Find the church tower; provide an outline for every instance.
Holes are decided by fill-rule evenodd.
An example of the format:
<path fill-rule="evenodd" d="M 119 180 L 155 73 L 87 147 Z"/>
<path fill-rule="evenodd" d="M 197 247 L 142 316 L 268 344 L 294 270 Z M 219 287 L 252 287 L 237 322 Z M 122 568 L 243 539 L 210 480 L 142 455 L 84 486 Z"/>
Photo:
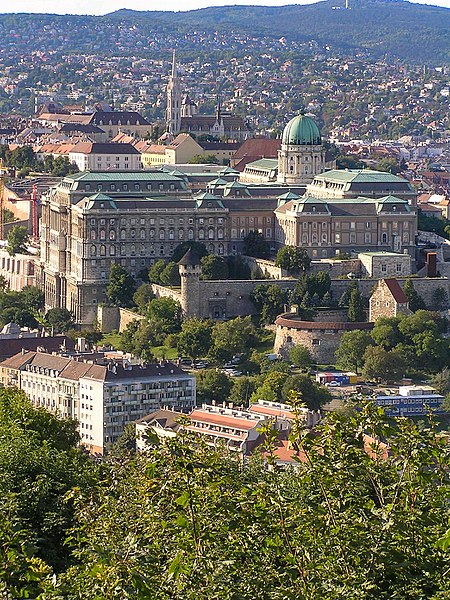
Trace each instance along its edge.
<path fill-rule="evenodd" d="M 174 49 L 173 54 L 172 70 L 167 89 L 166 129 L 168 133 L 174 136 L 178 134 L 181 128 L 181 102 L 182 100 L 181 85 L 177 76 L 176 61 L 176 54 Z"/>
<path fill-rule="evenodd" d="M 324 172 L 325 168 L 325 151 L 322 143 L 320 130 L 314 120 L 307 116 L 301 113 L 289 121 L 283 132 L 281 148 L 278 152 L 278 182 L 290 184 L 306 184 L 311 182 L 317 174 Z"/>

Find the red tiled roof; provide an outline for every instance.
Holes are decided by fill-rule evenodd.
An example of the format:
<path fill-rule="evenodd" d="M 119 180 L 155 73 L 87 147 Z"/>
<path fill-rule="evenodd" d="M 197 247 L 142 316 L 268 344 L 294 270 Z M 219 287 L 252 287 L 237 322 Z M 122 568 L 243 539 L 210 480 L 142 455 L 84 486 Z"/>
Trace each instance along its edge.
<path fill-rule="evenodd" d="M 405 304 L 409 302 L 403 290 L 396 279 L 385 279 L 381 281 L 383 281 L 387 286 L 393 297 L 398 304 Z"/>
<path fill-rule="evenodd" d="M 235 417 L 231 415 L 225 415 L 198 409 L 195 409 L 188 417 L 194 422 L 199 422 L 215 424 L 247 431 L 252 429 L 258 425 L 258 420 L 248 420 L 244 418 Z"/>
<path fill-rule="evenodd" d="M 252 158 L 250 162 L 256 160 L 263 158 L 277 158 L 279 149 L 281 148 L 281 139 L 255 138 L 251 139 L 247 139 L 240 147 L 233 156 L 233 160 L 239 160 L 247 157 Z"/>
<path fill-rule="evenodd" d="M 284 417 L 288 419 L 295 419 L 295 414 L 291 411 L 274 407 L 265 406 L 260 404 L 254 404 L 249 407 L 249 412 L 263 415 L 280 417 Z"/>

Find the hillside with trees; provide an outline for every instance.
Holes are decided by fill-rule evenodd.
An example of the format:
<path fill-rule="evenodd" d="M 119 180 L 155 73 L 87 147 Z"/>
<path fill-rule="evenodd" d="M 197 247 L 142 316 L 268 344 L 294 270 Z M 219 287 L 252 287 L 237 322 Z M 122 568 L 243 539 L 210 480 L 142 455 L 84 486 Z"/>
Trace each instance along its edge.
<path fill-rule="evenodd" d="M 439 64 L 450 59 L 450 42 L 448 34 L 450 26 L 450 9 L 399 1 L 379 0 L 350 0 L 351 10 L 335 10 L 336 6 L 345 7 L 345 0 L 327 0 L 307 5 L 289 5 L 280 7 L 260 6 L 239 6 L 215 7 L 181 12 L 155 11 L 141 12 L 125 9 L 100 17 L 63 15 L 0 15 L 0 31 L 6 42 L 16 43 L 14 36 L 22 36 L 25 44 L 27 37 L 32 41 L 40 32 L 49 29 L 62 29 L 65 33 L 66 51 L 91 52 L 96 49 L 113 53 L 117 53 L 117 39 L 110 32 L 117 27 L 132 26 L 145 37 L 156 38 L 171 34 L 182 35 L 193 31 L 204 32 L 213 31 L 219 28 L 223 32 L 248 34 L 250 29 L 254 37 L 270 36 L 276 39 L 281 37 L 300 42 L 309 42 L 322 47 L 329 45 L 349 55 L 353 55 L 359 51 L 367 52 L 372 58 L 393 57 L 414 63 L 430 63 Z M 61 50 L 60 43 L 52 36 L 46 36 L 40 50 L 49 51 Z M 193 51 L 185 38 L 182 44 L 184 51 Z M 132 51 L 139 52 L 139 48 L 134 47 Z"/>
<path fill-rule="evenodd" d="M 285 600 L 289 599 L 416 600 L 443 600 L 450 595 L 450 529 L 449 485 L 450 453 L 448 443 L 430 427 L 419 426 L 404 418 L 387 424 L 382 410 L 369 405 L 350 415 L 333 414 L 313 435 L 297 425 L 290 441 L 298 459 L 296 470 L 267 469 L 274 461 L 273 434 L 266 428 L 266 444 L 245 464 L 223 448 L 207 446 L 185 431 L 173 438 L 150 439 L 147 453 L 138 456 L 121 441 L 100 465 L 78 449 L 74 424 L 32 407 L 20 391 L 4 388 L 0 393 L 0 595 L 5 598 L 57 599 L 128 598 L 160 600 L 235 599 Z M 290 400 L 295 404 L 299 399 L 295 393 Z"/>

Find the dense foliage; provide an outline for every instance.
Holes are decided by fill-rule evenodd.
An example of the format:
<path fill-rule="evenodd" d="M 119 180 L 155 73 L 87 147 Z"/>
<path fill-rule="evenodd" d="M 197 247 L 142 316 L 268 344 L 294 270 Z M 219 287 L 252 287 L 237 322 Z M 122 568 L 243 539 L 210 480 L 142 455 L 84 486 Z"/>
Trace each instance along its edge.
<path fill-rule="evenodd" d="M 298 452 L 297 470 L 268 470 L 265 463 L 274 464 L 274 442 L 270 428 L 266 429 L 265 462 L 257 456 L 243 463 L 220 447 L 209 447 L 186 432 L 164 442 L 151 439 L 148 454 L 136 456 L 123 449 L 104 462 L 100 474 L 93 464 L 86 475 L 87 460 L 76 449 L 62 450 L 59 446 L 63 424 L 53 417 L 44 417 L 56 427 L 27 425 L 42 417 L 41 412 L 26 408 L 27 420 L 20 417 L 22 408 L 14 413 L 18 424 L 0 412 L 9 442 L 0 443 L 0 467 L 7 489 L 0 499 L 3 506 L 28 497 L 37 479 L 22 478 L 20 488 L 10 483 L 23 475 L 23 467 L 16 473 L 21 457 L 29 465 L 42 456 L 60 457 L 58 463 L 35 462 L 33 468 L 42 475 L 48 464 L 49 481 L 63 483 L 56 496 L 66 493 L 66 503 L 52 505 L 50 523 L 58 522 L 67 510 L 72 528 L 70 538 L 64 528 L 57 532 L 56 543 L 66 542 L 56 574 L 44 550 L 25 543 L 23 527 L 34 534 L 33 518 L 40 524 L 50 505 L 25 502 L 21 511 L 4 510 L 0 528 L 0 579 L 4 596 L 44 599 L 64 598 L 151 598 L 155 600 L 239 599 L 380 600 L 444 600 L 450 594 L 448 571 L 450 567 L 449 448 L 444 438 L 437 436 L 432 427 L 421 428 L 404 418 L 388 425 L 381 411 L 368 405 L 359 412 L 344 416 L 332 415 L 313 435 L 296 424 L 290 439 L 293 450 Z M 0 392 L 0 399 L 13 401 L 17 392 Z M 49 487 L 38 486 L 45 497 Z M 389 446 L 378 444 L 380 438 Z"/>
<path fill-rule="evenodd" d="M 440 317 L 439 313 L 423 310 L 419 310 L 408 316 L 403 315 L 389 318 L 379 318 L 371 332 L 355 330 L 344 333 L 339 347 L 335 354 L 338 366 L 344 369 L 358 372 L 362 371 L 364 375 L 370 379 L 393 381 L 407 372 L 436 372 L 450 363 L 450 347 L 446 333 L 448 324 L 446 320 Z"/>

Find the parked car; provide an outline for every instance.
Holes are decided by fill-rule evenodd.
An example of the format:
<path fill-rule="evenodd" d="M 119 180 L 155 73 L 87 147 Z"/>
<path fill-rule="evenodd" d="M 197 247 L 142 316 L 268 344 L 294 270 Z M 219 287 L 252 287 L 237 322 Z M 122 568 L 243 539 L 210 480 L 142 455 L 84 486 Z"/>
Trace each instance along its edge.
<path fill-rule="evenodd" d="M 341 385 L 342 384 L 338 381 L 333 381 L 329 382 L 326 382 L 325 385 L 327 387 L 340 387 Z"/>

